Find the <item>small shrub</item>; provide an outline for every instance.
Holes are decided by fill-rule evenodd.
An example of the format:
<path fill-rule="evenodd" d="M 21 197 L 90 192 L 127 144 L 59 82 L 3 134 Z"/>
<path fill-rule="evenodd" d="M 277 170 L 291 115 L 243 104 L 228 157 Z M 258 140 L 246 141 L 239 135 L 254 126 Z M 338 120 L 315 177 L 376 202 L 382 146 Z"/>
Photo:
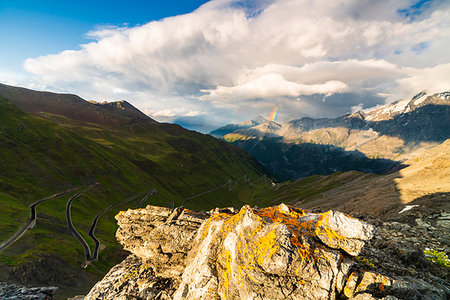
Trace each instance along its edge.
<path fill-rule="evenodd" d="M 450 268 L 450 260 L 447 255 L 443 252 L 441 252 L 431 249 L 427 248 L 422 252 L 424 252 L 426 259 L 427 259 L 435 263 L 436 263 L 442 267 L 446 267 Z"/>

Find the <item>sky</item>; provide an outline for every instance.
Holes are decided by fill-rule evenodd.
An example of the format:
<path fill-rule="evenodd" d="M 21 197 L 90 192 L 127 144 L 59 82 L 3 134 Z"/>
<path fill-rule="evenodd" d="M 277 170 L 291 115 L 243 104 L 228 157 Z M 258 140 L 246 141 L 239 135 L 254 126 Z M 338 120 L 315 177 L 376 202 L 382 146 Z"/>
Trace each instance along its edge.
<path fill-rule="evenodd" d="M 207 132 L 225 124 L 246 121 L 258 115 L 269 116 L 272 111 L 277 111 L 276 121 L 280 122 L 303 117 L 333 117 L 363 109 L 369 109 L 412 96 L 422 91 L 432 93 L 450 90 L 450 0 L 290 0 L 132 1 L 52 1 L 0 0 L 0 82 L 34 89 L 77 94 L 87 100 L 108 101 L 126 100 L 156 120 L 177 123 L 190 129 Z"/>

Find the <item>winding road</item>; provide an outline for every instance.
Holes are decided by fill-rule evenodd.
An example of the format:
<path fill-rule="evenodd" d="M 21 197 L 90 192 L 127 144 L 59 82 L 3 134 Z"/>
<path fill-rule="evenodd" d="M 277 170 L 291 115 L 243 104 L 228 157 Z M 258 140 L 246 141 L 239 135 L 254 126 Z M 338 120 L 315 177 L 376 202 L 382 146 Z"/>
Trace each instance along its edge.
<path fill-rule="evenodd" d="M 86 261 L 90 261 L 98 259 L 98 257 L 100 242 L 96 236 L 95 235 L 95 231 L 98 221 L 100 217 L 108 212 L 112 209 L 123 204 L 133 201 L 144 194 L 145 193 L 141 193 L 141 194 L 133 196 L 124 201 L 110 206 L 101 212 L 96 215 L 92 223 L 88 232 L 88 234 L 93 240 L 95 244 L 95 247 L 92 255 Z M 138 208 L 147 200 L 150 195 L 154 195 L 158 192 L 154 189 L 153 189 L 149 191 L 148 191 L 144 198 L 140 201 L 136 208 Z"/>
<path fill-rule="evenodd" d="M 73 188 L 53 195 L 35 202 L 30 205 L 30 215 L 29 219 L 25 222 L 17 232 L 8 239 L 0 244 L 0 252 L 2 251 L 19 239 L 28 229 L 34 227 L 37 218 L 36 207 L 39 204 L 48 200 L 68 194 L 74 191 L 80 187 L 76 187 L 78 188 Z"/>
<path fill-rule="evenodd" d="M 73 196 L 67 201 L 66 208 L 66 218 L 68 227 L 71 233 L 77 238 L 84 248 L 86 260 L 89 261 L 91 257 L 91 254 L 90 249 L 88 245 L 84 239 L 75 228 L 73 225 L 71 217 L 71 207 L 72 201 L 88 190 L 98 185 L 98 183 L 94 183 L 89 186 L 85 189 L 79 192 Z"/>
<path fill-rule="evenodd" d="M 229 186 L 228 191 L 232 191 L 239 183 L 240 180 L 243 179 L 243 183 L 247 183 L 250 185 L 252 185 L 262 179 L 266 180 L 267 182 L 267 177 L 264 175 L 258 178 L 253 181 L 251 179 L 247 178 L 247 174 L 235 180 L 234 181 L 234 185 L 232 185 L 233 180 L 231 179 L 230 179 L 223 184 L 221 185 L 201 193 L 195 195 L 184 199 L 182 202 L 182 206 L 183 206 L 189 201 L 195 198 L 209 193 L 218 190 L 227 186 L 228 185 Z M 172 209 L 174 204 L 173 201 L 168 203 L 172 205 Z"/>
<path fill-rule="evenodd" d="M 136 207 L 137 208 L 141 208 L 142 204 L 147 200 L 149 196 L 157 194 L 157 191 L 155 189 L 151 189 L 153 190 L 150 190 L 144 198 L 140 201 Z"/>
<path fill-rule="evenodd" d="M 137 208 L 140 208 L 151 195 L 158 194 L 154 188 L 148 191 L 131 197 L 124 201 L 110 206 L 96 215 L 92 222 L 88 232 L 88 235 L 93 239 L 95 246 L 93 253 L 91 255 L 90 247 L 73 225 L 71 215 L 71 205 L 74 200 L 87 191 L 98 185 L 100 183 L 94 183 L 72 196 L 66 203 L 66 215 L 67 225 L 71 234 L 75 236 L 82 245 L 85 253 L 86 262 L 85 267 L 90 261 L 98 259 L 100 242 L 95 235 L 95 230 L 100 217 L 116 207 L 135 200 L 145 194 L 144 198 L 137 204 Z M 8 239 L 0 244 L 0 252 L 2 251 L 19 239 L 26 231 L 35 225 L 37 217 L 36 206 L 45 201 L 68 194 L 80 188 L 79 186 L 53 195 L 35 202 L 30 205 L 30 217 L 20 228 L 17 232 Z M 236 187 L 241 179 L 251 185 L 263 178 L 266 179 L 266 176 L 262 176 L 256 180 L 252 181 L 245 176 L 234 181 L 234 185 L 232 185 L 233 180 L 230 179 L 221 185 L 193 196 L 187 198 L 182 201 L 182 205 L 183 205 L 190 200 L 217 190 L 229 186 L 228 190 L 231 191 Z M 173 207 L 175 203 L 172 199 L 168 205 Z"/>
<path fill-rule="evenodd" d="M 71 197 L 66 204 L 66 219 L 68 228 L 72 235 L 76 237 L 82 245 L 85 253 L 86 262 L 98 259 L 98 257 L 100 242 L 95 235 L 95 230 L 100 217 L 116 207 L 135 200 L 145 194 L 145 197 L 138 203 L 137 208 L 140 208 L 145 201 L 152 195 L 157 194 L 157 190 L 153 189 L 148 191 L 131 197 L 124 201 L 110 206 L 96 215 L 89 229 L 88 234 L 93 240 L 95 244 L 94 252 L 91 255 L 90 247 L 81 235 L 75 228 L 73 225 L 71 215 L 71 205 L 74 200 L 87 191 L 98 185 L 100 183 L 93 183 Z M 2 251 L 15 242 L 29 229 L 35 226 L 37 217 L 36 206 L 45 201 L 68 194 L 75 191 L 81 187 L 77 187 L 50 196 L 30 204 L 30 218 L 21 226 L 17 232 L 5 241 L 0 244 L 0 252 Z"/>

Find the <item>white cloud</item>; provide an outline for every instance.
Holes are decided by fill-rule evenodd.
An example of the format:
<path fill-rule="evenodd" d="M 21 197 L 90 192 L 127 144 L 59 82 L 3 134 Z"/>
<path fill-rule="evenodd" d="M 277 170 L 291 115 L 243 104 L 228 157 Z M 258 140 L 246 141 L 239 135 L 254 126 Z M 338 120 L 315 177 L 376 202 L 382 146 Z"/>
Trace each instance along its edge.
<path fill-rule="evenodd" d="M 405 94 L 411 93 L 411 91 L 426 91 L 431 94 L 450 90 L 450 86 L 449 82 L 450 78 L 450 63 L 428 68 L 420 69 L 409 69 L 407 76 L 397 80 L 399 87 L 403 90 L 399 91 Z"/>
<path fill-rule="evenodd" d="M 351 106 L 351 113 L 354 113 L 362 110 L 363 106 L 363 105 L 361 102 L 360 104 L 353 106 Z"/>
<path fill-rule="evenodd" d="M 58 87 L 89 98 L 115 99 L 126 94 L 118 91 L 131 91 L 126 96 L 138 107 L 159 116 L 171 111 L 174 118 L 200 112 L 208 114 L 228 114 L 229 118 L 249 118 L 276 104 L 291 115 L 323 111 L 325 117 L 333 111 L 318 109 L 323 104 L 311 102 L 302 105 L 295 99 L 314 94 L 328 95 L 346 93 L 365 95 L 389 95 L 388 101 L 411 95 L 422 89 L 432 90 L 449 89 L 450 36 L 449 5 L 440 1 L 431 2 L 428 8 L 419 13 L 411 7 L 415 2 L 408 0 L 391 1 L 351 0 L 289 0 L 247 1 L 213 0 L 190 14 L 176 16 L 134 27 L 106 28 L 88 33 L 93 42 L 81 46 L 81 50 L 68 50 L 58 54 L 29 59 L 25 63 L 26 70 L 38 76 L 43 84 Z M 349 112 L 355 104 L 376 105 L 374 97 L 370 102 L 362 98 L 357 103 L 343 98 L 339 104 Z"/>
<path fill-rule="evenodd" d="M 336 93 L 345 92 L 347 89 L 347 85 L 340 81 L 328 81 L 322 84 L 316 84 L 308 85 L 286 80 L 283 76 L 277 73 L 268 73 L 258 78 L 233 87 L 218 86 L 215 90 L 201 90 L 201 91 L 210 94 L 199 97 L 200 100 L 226 101 L 226 102 L 260 98 L 274 98 L 286 96 L 287 97 L 297 97 L 301 95 L 323 94 L 330 95 Z"/>
<path fill-rule="evenodd" d="M 201 115 L 205 114 L 205 112 L 197 111 L 185 111 L 182 109 L 165 109 L 161 110 L 147 110 L 144 112 L 155 117 L 164 119 L 168 119 L 179 116 L 192 117 L 200 116 Z"/>

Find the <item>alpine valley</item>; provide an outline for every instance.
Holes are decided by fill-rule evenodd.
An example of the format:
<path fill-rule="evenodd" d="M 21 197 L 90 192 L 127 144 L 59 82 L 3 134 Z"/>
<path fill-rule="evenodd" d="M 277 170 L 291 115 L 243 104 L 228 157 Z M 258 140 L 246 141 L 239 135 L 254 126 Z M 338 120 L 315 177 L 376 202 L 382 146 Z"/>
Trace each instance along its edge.
<path fill-rule="evenodd" d="M 385 173 L 400 168 L 399 164 L 441 143 L 450 137 L 450 91 L 431 95 L 421 92 L 411 99 L 402 100 L 369 112 L 360 111 L 333 119 L 327 118 L 315 119 L 306 117 L 279 124 L 260 116 L 250 121 L 239 124 L 231 124 L 213 131 L 211 135 L 225 140 L 242 148 L 254 157 L 278 178 L 288 180 L 319 174 L 325 175 L 338 171 L 358 170 L 364 172 Z"/>
<path fill-rule="evenodd" d="M 177 125 L 157 123 L 125 101 L 104 104 L 85 101 L 77 96 L 40 92 L 0 84 L 0 238 L 2 249 L 0 253 L 0 281 L 26 285 L 53 285 L 59 288 L 57 296 L 61 298 L 85 293 L 114 265 L 127 256 L 115 239 L 116 223 L 113 217 L 122 209 L 150 204 L 170 207 L 184 205 L 193 209 L 210 209 L 220 206 L 241 206 L 250 202 L 256 190 L 270 186 L 263 176 L 262 167 L 252 157 L 237 147 L 211 137 L 184 129 Z M 73 195 L 93 183 L 99 184 L 85 192 L 71 204 L 71 216 L 74 228 L 81 233 L 93 253 L 95 245 L 88 232 L 96 216 L 100 213 L 95 233 L 100 242 L 98 259 L 86 264 L 87 255 L 67 225 L 66 204 Z M 31 218 L 29 205 L 39 200 L 64 191 L 70 191 L 62 196 L 50 199 L 36 206 L 37 216 L 35 227 L 26 231 L 17 241 L 3 250 L 6 242 Z M 209 194 L 198 195 L 212 189 Z M 147 194 L 148 200 L 141 202 Z"/>
<path fill-rule="evenodd" d="M 0 84 L 0 298 L 13 299 L 184 299 L 450 299 L 450 293 L 450 139 L 450 92 L 429 95 L 425 93 L 367 112 L 361 111 L 332 119 L 301 118 L 284 123 L 276 123 L 261 116 L 244 123 L 227 125 L 206 135 L 185 129 L 178 125 L 156 122 L 126 101 L 97 103 L 73 95 L 42 92 Z"/>

